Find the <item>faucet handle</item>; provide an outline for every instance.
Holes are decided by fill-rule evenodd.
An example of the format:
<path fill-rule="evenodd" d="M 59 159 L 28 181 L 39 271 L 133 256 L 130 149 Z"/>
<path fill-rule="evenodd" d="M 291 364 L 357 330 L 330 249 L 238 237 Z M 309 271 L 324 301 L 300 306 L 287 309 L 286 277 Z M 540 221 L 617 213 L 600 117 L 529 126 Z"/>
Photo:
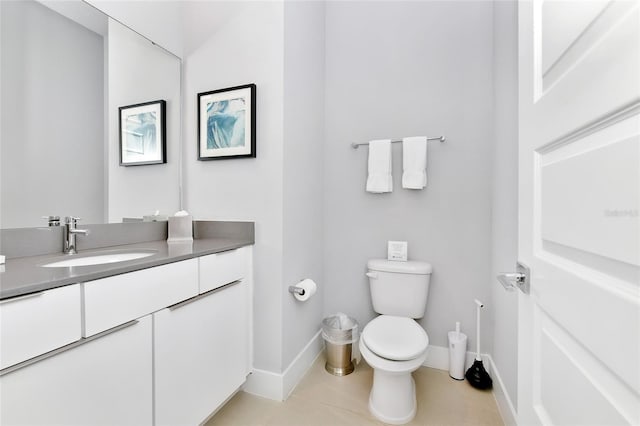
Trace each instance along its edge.
<path fill-rule="evenodd" d="M 43 216 L 40 218 L 45 219 L 48 221 L 48 226 L 50 227 L 55 226 L 59 226 L 60 224 L 60 217 L 58 216 Z"/>
<path fill-rule="evenodd" d="M 83 219 L 79 217 L 70 216 L 66 216 L 68 217 L 65 217 L 65 223 L 70 224 L 74 224 Z"/>

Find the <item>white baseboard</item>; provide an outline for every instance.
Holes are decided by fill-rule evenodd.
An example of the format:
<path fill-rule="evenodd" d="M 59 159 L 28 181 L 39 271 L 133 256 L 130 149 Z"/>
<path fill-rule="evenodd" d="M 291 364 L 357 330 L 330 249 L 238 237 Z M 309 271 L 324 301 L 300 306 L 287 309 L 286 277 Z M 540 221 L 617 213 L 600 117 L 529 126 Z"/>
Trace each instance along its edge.
<path fill-rule="evenodd" d="M 443 370 L 448 370 L 449 361 L 448 348 L 430 345 L 427 350 L 427 356 L 422 366 Z"/>
<path fill-rule="evenodd" d="M 283 375 L 265 370 L 253 369 L 243 387 L 243 391 L 255 395 L 269 399 L 280 401 L 284 401 L 283 394 Z"/>
<path fill-rule="evenodd" d="M 493 372 L 493 393 L 496 400 L 499 411 L 506 426 L 513 426 L 517 425 L 516 416 L 516 411 L 514 407 L 497 368 L 492 358 L 489 355 L 489 364 Z"/>
<path fill-rule="evenodd" d="M 324 342 L 321 336 L 321 330 L 320 329 L 294 359 L 283 373 L 283 400 L 288 398 L 288 397 L 324 349 Z"/>
<path fill-rule="evenodd" d="M 299 382 L 312 365 L 325 346 L 321 336 L 320 329 L 294 359 L 283 373 L 275 373 L 265 370 L 255 369 L 248 377 L 243 389 L 245 392 L 266 398 L 278 401 L 285 401 Z"/>
<path fill-rule="evenodd" d="M 449 348 L 431 345 L 428 348 L 427 358 L 423 364 L 423 366 L 448 371 L 449 369 Z M 475 352 L 466 351 L 465 370 L 471 366 L 475 358 Z M 488 354 L 481 354 L 481 357 L 486 370 L 491 374 L 491 366 L 488 360 L 490 358 Z"/>

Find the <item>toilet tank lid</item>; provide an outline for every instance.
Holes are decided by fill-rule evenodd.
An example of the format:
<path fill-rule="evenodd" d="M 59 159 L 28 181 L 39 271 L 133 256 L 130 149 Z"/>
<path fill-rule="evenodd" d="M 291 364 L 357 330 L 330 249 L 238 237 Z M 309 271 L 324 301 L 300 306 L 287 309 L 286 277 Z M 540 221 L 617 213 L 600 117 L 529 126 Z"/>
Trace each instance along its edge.
<path fill-rule="evenodd" d="M 398 273 L 427 275 L 432 273 L 432 267 L 430 263 L 419 261 L 393 261 L 385 259 L 370 259 L 367 264 L 368 269 L 374 271 Z"/>

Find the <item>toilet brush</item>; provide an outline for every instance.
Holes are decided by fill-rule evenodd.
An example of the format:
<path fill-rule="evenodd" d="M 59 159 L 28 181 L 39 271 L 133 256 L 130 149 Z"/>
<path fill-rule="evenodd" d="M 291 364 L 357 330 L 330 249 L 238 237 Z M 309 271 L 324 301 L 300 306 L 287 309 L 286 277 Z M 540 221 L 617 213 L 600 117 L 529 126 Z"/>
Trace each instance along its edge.
<path fill-rule="evenodd" d="M 492 380 L 488 373 L 485 369 L 480 354 L 480 310 L 484 305 L 476 299 L 475 302 L 477 306 L 477 314 L 476 312 L 477 320 L 477 333 L 476 356 L 472 366 L 466 372 L 465 377 L 472 387 L 479 389 L 490 389 L 492 386 Z"/>

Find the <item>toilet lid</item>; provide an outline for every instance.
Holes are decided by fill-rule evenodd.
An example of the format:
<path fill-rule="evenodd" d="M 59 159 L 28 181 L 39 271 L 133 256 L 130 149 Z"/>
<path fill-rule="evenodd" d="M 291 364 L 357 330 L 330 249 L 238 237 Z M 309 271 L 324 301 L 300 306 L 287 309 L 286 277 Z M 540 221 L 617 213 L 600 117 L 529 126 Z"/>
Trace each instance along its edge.
<path fill-rule="evenodd" d="M 367 347 L 378 356 L 391 360 L 396 360 L 401 361 L 414 359 L 423 353 L 426 349 L 428 345 L 428 337 L 424 329 L 415 321 L 409 318 L 386 315 L 381 315 L 368 323 L 362 333 L 362 338 Z"/>

